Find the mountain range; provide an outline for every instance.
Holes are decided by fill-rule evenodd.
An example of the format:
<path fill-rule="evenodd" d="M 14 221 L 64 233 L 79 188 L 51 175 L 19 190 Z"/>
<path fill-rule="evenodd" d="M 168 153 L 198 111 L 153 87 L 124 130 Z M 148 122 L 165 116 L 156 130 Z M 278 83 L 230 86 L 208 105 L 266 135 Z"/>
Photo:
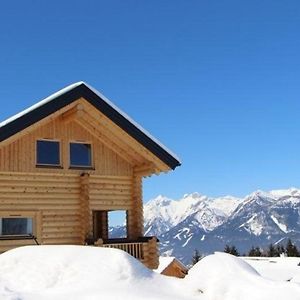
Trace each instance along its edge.
<path fill-rule="evenodd" d="M 261 191 L 256 191 L 243 198 L 229 196 L 216 198 L 212 198 L 195 193 L 186 195 L 181 199 L 173 200 L 163 196 L 159 196 L 145 204 L 144 208 L 145 228 L 145 235 L 154 235 L 159 237 L 162 254 L 175 256 L 188 264 L 196 248 L 201 254 L 207 254 L 223 250 L 226 244 L 235 245 L 241 254 L 246 253 L 253 246 L 258 246 L 266 249 L 270 243 L 277 244 L 281 243 L 285 244 L 289 237 L 299 246 L 300 242 L 300 190 L 295 188 L 284 190 L 275 190 L 267 192 Z"/>
<path fill-rule="evenodd" d="M 276 244 L 285 243 L 289 237 L 300 247 L 300 190 L 295 188 L 281 190 L 275 190 L 267 192 L 258 190 L 243 198 L 228 196 L 215 198 L 204 196 L 198 193 L 186 194 L 182 199 L 174 200 L 161 195 L 147 202 L 144 206 L 145 236 L 158 236 L 160 243 L 160 250 L 162 255 L 170 255 L 175 256 L 183 262 L 189 264 L 196 248 L 202 254 L 207 254 L 223 250 L 226 244 L 235 245 L 241 254 L 247 253 L 252 246 L 258 246 L 263 249 L 268 247 L 270 243 Z M 125 226 L 112 228 L 113 237 L 125 231 Z"/>

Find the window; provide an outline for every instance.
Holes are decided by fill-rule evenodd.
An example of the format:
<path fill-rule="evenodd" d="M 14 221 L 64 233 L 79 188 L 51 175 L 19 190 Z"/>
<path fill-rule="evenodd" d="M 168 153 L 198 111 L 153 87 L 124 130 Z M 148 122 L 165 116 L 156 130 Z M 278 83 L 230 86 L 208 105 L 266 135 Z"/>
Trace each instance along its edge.
<path fill-rule="evenodd" d="M 73 142 L 71 143 L 70 144 L 70 166 L 73 167 L 92 167 L 92 161 L 91 144 L 85 143 L 77 143 Z"/>
<path fill-rule="evenodd" d="M 37 153 L 37 157 L 36 161 L 37 165 L 52 166 L 60 166 L 60 145 L 58 141 L 44 140 L 38 140 L 36 149 Z"/>
<path fill-rule="evenodd" d="M 32 218 L 20 217 L 2 217 L 4 218 L 0 218 L 0 236 L 6 236 L 25 235 L 33 235 L 33 220 Z"/>

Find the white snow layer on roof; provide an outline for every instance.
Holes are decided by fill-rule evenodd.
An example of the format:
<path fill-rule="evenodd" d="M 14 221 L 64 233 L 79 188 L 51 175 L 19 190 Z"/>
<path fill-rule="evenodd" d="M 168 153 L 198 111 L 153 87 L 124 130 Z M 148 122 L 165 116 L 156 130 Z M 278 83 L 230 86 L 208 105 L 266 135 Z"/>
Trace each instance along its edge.
<path fill-rule="evenodd" d="M 175 258 L 173 257 L 164 257 L 160 256 L 159 259 L 159 264 L 158 268 L 154 270 L 155 272 L 160 274 L 162 272 L 170 265 Z"/>
<path fill-rule="evenodd" d="M 175 260 L 177 263 L 178 264 L 182 266 L 182 268 L 187 270 L 187 267 L 182 263 L 174 257 L 172 256 L 160 256 L 159 259 L 159 264 L 158 268 L 154 270 L 157 273 L 161 273 Z"/>
<path fill-rule="evenodd" d="M 218 253 L 205 257 L 192 268 L 185 279 L 172 278 L 158 274 L 146 268 L 139 262 L 121 250 L 86 246 L 27 246 L 12 250 L 0 255 L 0 300 L 63 300 L 68 299 L 77 300 L 112 299 L 133 300 L 175 300 L 191 300 L 195 299 L 206 300 L 254 300 L 299 299 L 300 291 L 300 284 L 289 282 L 268 280 L 262 277 L 248 264 L 241 259 L 224 253 Z"/>
<path fill-rule="evenodd" d="M 28 113 L 33 110 L 51 101 L 59 96 L 64 94 L 73 89 L 83 84 L 86 86 L 96 94 L 115 110 L 141 131 L 173 157 L 180 162 L 180 160 L 175 153 L 174 153 L 153 136 L 146 130 L 140 125 L 136 122 L 107 98 L 97 90 L 88 84 L 83 81 L 79 81 L 68 86 L 58 91 L 28 108 L 17 114 L 7 119 L 0 123 L 0 128 L 17 119 Z"/>
<path fill-rule="evenodd" d="M 82 84 L 84 82 L 77 82 L 75 83 L 70 85 L 58 91 L 44 99 L 40 101 L 26 109 L 11 117 L 5 120 L 0 123 L 0 128 L 30 112 L 43 105 L 62 95 L 78 86 Z"/>

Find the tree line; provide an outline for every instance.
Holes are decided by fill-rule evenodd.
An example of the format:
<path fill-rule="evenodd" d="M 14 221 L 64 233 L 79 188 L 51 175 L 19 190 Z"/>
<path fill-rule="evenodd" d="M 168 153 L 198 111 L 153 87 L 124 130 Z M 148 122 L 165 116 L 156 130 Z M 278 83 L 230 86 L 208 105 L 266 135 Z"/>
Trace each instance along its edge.
<path fill-rule="evenodd" d="M 261 257 L 278 257 L 283 254 L 286 256 L 291 257 L 300 257 L 300 249 L 298 249 L 296 245 L 293 243 L 291 239 L 288 239 L 286 245 L 280 244 L 276 245 L 272 243 L 265 249 L 259 248 L 261 247 L 256 247 L 252 246 L 250 250 L 246 253 L 241 255 L 235 245 L 226 245 L 223 252 L 228 253 L 237 256 Z M 192 257 L 192 265 L 196 264 L 203 257 L 198 250 L 196 248 Z"/>
<path fill-rule="evenodd" d="M 284 255 L 290 257 L 299 257 L 300 255 L 300 249 L 298 249 L 296 245 L 293 243 L 291 239 L 288 239 L 288 240 L 285 246 L 281 244 L 275 245 L 272 243 L 265 249 L 261 249 L 260 247 L 256 247 L 252 246 L 250 250 L 245 254 L 241 255 L 243 256 L 258 257 L 278 257 L 283 254 Z M 226 245 L 223 252 L 228 253 L 236 256 L 240 256 L 240 255 L 237 249 L 234 245 L 230 246 L 231 245 Z"/>

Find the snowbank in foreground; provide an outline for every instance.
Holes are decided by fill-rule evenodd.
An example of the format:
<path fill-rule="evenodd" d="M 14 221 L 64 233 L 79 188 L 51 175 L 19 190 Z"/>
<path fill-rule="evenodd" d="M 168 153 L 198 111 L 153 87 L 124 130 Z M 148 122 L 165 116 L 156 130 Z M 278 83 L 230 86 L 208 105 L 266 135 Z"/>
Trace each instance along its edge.
<path fill-rule="evenodd" d="M 8 251 L 0 256 L 0 300 L 63 300 L 67 299 L 78 300 L 111 299 L 134 300 L 155 300 L 191 300 L 195 299 L 202 300 L 274 300 L 279 299 L 300 300 L 300 285 L 295 283 L 273 281 L 262 278 L 251 266 L 239 258 L 223 253 L 217 253 L 204 258 L 191 269 L 189 275 L 184 279 L 172 278 L 158 274 L 146 268 L 139 262 L 121 250 L 82 246 L 28 246 Z"/>
<path fill-rule="evenodd" d="M 65 299 L 120 299 L 124 300 L 147 299 L 185 299 L 177 297 L 178 293 L 177 280 L 157 274 L 144 267 L 141 263 L 121 250 L 82 246 L 29 246 L 12 250 L 0 255 L 0 299 L 18 300 Z"/>
<path fill-rule="evenodd" d="M 190 271 L 186 279 L 192 289 L 196 289 L 197 288 L 203 291 L 207 300 L 251 300 L 277 300 L 287 299 L 300 300 L 300 285 L 296 283 L 272 281 L 261 277 L 255 269 L 241 259 L 224 253 L 216 253 L 213 255 L 207 256 L 195 265 Z"/>

